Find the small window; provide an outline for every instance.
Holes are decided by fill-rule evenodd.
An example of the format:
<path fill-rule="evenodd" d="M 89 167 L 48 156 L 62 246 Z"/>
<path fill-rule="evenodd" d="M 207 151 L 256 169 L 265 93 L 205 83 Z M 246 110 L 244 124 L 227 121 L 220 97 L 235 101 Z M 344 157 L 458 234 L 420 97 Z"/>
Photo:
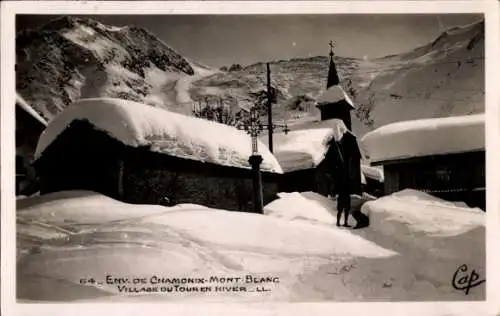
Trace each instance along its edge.
<path fill-rule="evenodd" d="M 446 168 L 440 168 L 436 170 L 436 177 L 438 181 L 443 182 L 450 182 L 452 173 L 450 169 L 445 167 Z"/>

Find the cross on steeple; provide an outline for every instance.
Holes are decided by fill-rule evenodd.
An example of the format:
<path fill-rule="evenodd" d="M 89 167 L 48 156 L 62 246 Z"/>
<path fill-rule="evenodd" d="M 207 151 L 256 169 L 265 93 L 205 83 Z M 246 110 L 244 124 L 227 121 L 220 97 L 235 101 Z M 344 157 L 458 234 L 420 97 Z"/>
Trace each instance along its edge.
<path fill-rule="evenodd" d="M 330 49 L 330 62 L 328 75 L 327 84 L 327 89 L 331 87 L 332 86 L 337 85 L 340 83 L 336 68 L 334 61 L 334 54 L 333 49 L 334 51 L 334 43 L 331 39 L 329 43 Z"/>

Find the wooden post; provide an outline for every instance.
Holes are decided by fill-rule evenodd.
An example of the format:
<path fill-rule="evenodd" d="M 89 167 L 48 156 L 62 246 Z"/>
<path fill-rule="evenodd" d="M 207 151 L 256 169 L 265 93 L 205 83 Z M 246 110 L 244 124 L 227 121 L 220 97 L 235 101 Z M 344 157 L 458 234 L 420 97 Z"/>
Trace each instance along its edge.
<path fill-rule="evenodd" d="M 260 165 L 264 159 L 260 155 L 254 154 L 249 158 L 249 162 L 252 168 L 253 192 L 253 209 L 255 213 L 263 214 L 263 191 L 261 175 L 260 170 Z"/>
<path fill-rule="evenodd" d="M 271 153 L 273 152 L 273 132 L 272 111 L 272 95 L 271 88 L 270 69 L 270 65 L 271 64 L 267 63 L 267 99 L 268 121 L 268 133 L 269 141 L 268 139 L 269 146 L 268 146 Z"/>
<path fill-rule="evenodd" d="M 123 201 L 124 197 L 124 173 L 124 164 L 123 159 L 119 159 L 118 164 L 118 195 L 119 199 Z"/>

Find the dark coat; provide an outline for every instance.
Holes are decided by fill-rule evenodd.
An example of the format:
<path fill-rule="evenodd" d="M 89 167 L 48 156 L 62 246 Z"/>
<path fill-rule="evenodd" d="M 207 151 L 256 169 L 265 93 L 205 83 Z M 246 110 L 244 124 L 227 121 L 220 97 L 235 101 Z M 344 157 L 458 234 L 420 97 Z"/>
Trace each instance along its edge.
<path fill-rule="evenodd" d="M 329 163 L 329 167 L 328 169 L 333 180 L 336 192 L 340 195 L 347 195 L 361 192 L 361 180 L 360 167 L 361 153 L 357 142 L 357 138 L 351 133 L 346 133 L 340 141 L 337 142 L 334 138 L 330 143 L 330 147 L 333 150 L 329 150 L 326 159 Z"/>

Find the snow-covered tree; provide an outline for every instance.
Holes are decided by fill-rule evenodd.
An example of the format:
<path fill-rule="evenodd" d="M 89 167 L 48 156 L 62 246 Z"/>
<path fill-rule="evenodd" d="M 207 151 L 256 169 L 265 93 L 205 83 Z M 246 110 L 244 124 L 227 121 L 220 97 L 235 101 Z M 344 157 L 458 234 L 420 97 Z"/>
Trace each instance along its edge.
<path fill-rule="evenodd" d="M 210 104 L 207 97 L 205 98 L 204 103 L 198 102 L 197 106 L 193 107 L 192 112 L 195 117 L 201 118 L 232 126 L 235 126 L 237 122 L 237 119 L 230 106 L 226 104 L 219 98 L 217 102 Z"/>

